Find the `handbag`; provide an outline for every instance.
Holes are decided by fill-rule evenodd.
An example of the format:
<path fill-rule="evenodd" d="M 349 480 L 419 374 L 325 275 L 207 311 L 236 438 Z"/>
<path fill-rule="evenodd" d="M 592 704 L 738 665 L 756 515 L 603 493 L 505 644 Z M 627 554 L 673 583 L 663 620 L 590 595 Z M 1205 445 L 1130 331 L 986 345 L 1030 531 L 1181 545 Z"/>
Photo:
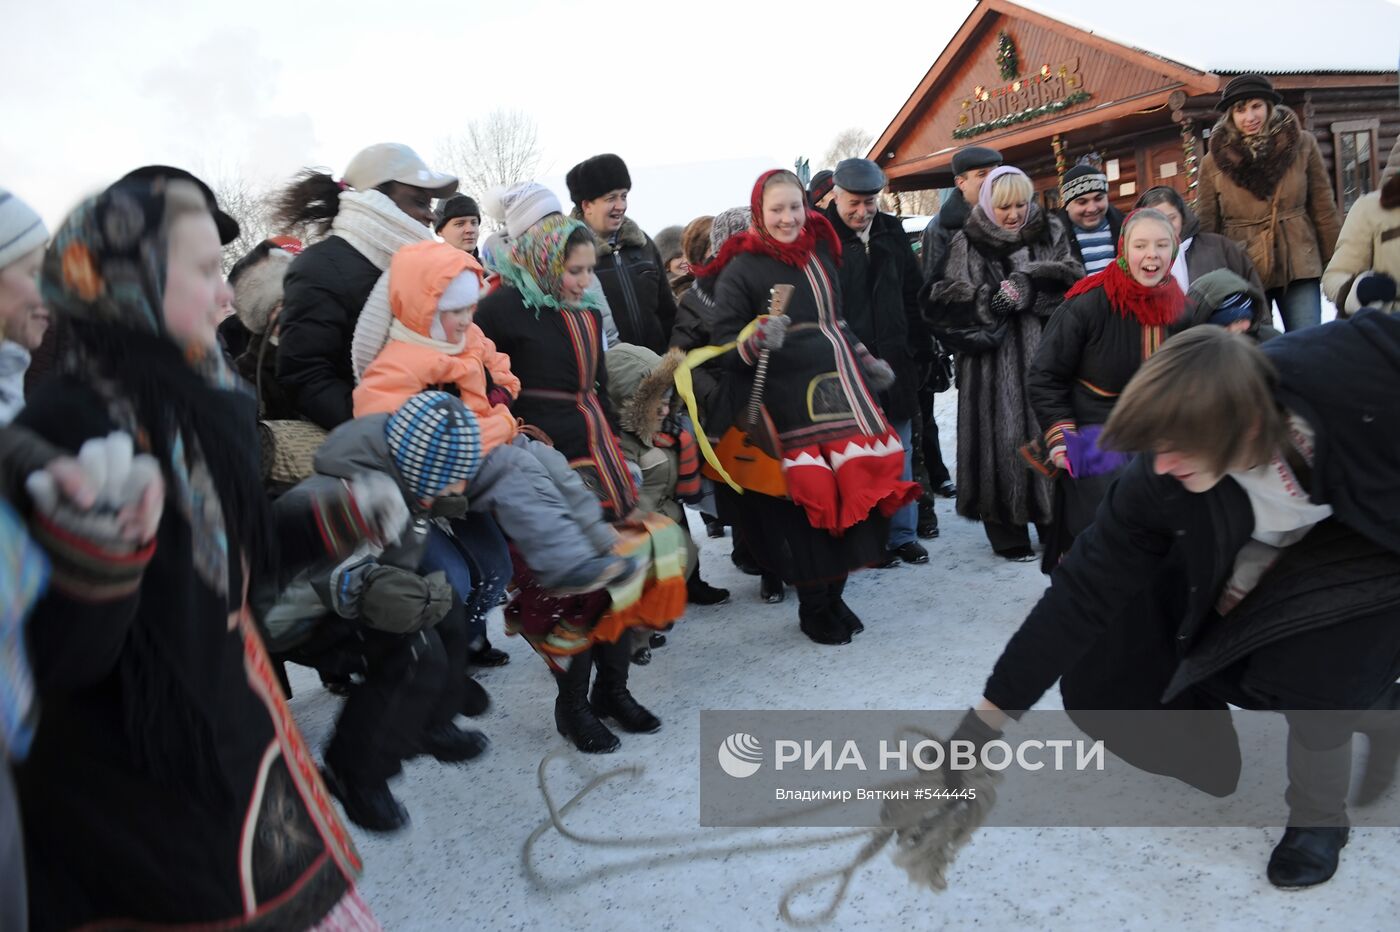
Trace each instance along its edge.
<path fill-rule="evenodd" d="M 314 474 L 314 456 L 328 435 L 327 431 L 315 424 L 302 420 L 261 420 L 258 425 L 261 452 L 262 478 L 265 484 L 275 484 L 279 486 L 294 486 Z"/>
<path fill-rule="evenodd" d="M 929 365 L 928 373 L 925 384 L 935 394 L 943 393 L 951 390 L 955 382 L 953 354 L 935 339 L 935 347 L 934 356 Z"/>

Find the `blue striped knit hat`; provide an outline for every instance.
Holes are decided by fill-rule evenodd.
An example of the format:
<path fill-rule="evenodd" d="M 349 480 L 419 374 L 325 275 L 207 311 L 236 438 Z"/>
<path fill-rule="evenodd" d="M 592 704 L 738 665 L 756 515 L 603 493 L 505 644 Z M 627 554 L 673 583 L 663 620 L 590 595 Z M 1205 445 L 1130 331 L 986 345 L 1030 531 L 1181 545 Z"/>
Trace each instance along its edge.
<path fill-rule="evenodd" d="M 482 458 L 481 438 L 476 417 L 457 397 L 441 391 L 426 391 L 412 397 L 386 422 L 386 439 L 395 463 L 413 495 L 420 499 L 434 498 L 445 488 L 460 481 L 471 481 L 478 472 Z"/>

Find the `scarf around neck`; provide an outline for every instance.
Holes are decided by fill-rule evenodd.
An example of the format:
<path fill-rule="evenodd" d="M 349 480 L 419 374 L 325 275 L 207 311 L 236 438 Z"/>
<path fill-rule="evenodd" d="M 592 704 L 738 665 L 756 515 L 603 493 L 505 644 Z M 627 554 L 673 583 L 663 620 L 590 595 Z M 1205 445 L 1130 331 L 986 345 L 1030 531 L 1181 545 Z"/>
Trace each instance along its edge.
<path fill-rule="evenodd" d="M 219 689 L 220 638 L 230 637 L 229 612 L 243 607 L 242 594 L 231 589 L 235 566 L 241 580 L 272 565 L 276 550 L 268 500 L 260 482 L 255 401 L 240 388 L 217 347 L 183 343 L 167 330 L 164 319 L 170 222 L 178 201 L 203 203 L 203 196 L 190 182 L 160 178 L 122 181 L 77 206 L 55 235 L 40 272 L 44 302 L 69 325 L 75 348 L 64 362 L 66 373 L 101 397 L 112 423 L 132 436 L 138 449 L 156 456 L 167 484 L 165 524 L 178 520 L 188 531 L 174 530 L 164 560 L 171 590 L 143 600 L 119 658 L 125 731 L 137 765 L 179 794 L 222 804 L 231 802 L 230 785 L 218 756 L 218 723 L 225 698 Z"/>
<path fill-rule="evenodd" d="M 394 252 L 411 243 L 432 239 L 429 229 L 408 216 L 383 192 L 372 189 L 367 191 L 344 190 L 339 194 L 339 208 L 331 227 L 331 233 L 341 237 L 382 271 L 387 271 Z"/>
<path fill-rule="evenodd" d="M 1174 241 L 1172 254 L 1165 277 L 1159 284 L 1150 288 L 1139 283 L 1129 272 L 1126 254 L 1126 240 L 1132 214 L 1124 219 L 1119 238 L 1117 258 L 1102 270 L 1079 281 L 1066 294 L 1066 300 L 1102 286 L 1114 311 L 1123 317 L 1133 319 L 1143 326 L 1165 326 L 1175 323 L 1182 316 L 1185 306 L 1185 296 L 1170 268 L 1179 253 L 1179 244 Z"/>
<path fill-rule="evenodd" d="M 840 265 L 842 252 L 839 239 L 829 220 L 821 214 L 808 208 L 805 213 L 805 223 L 796 240 L 790 243 L 781 243 L 774 238 L 763 222 L 763 195 L 765 183 L 781 170 L 774 169 L 760 175 L 750 194 L 751 225 L 748 230 L 729 237 L 711 262 L 692 271 L 697 279 L 715 277 L 735 256 L 746 253 L 765 255 L 787 265 L 801 269 L 808 263 L 819 244 L 825 244 L 834 263 Z"/>

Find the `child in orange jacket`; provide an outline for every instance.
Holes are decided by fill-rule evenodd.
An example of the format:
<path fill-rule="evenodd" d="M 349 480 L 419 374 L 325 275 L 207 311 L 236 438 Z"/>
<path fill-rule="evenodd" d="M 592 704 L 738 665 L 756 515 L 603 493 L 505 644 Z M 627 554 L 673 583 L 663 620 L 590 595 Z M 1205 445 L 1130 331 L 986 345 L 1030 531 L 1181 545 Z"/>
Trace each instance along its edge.
<path fill-rule="evenodd" d="M 478 419 L 484 460 L 468 492 L 469 510 L 490 513 L 519 550 L 543 587 L 559 592 L 595 591 L 632 569 L 612 551 L 619 537 L 605 520 L 597 500 L 557 450 L 523 435 L 508 407 L 520 390 L 520 382 L 510 371 L 510 361 L 471 320 L 482 291 L 482 268 L 470 255 L 445 244 L 425 241 L 401 248 L 391 260 L 388 285 L 391 320 L 385 344 L 365 370 L 353 394 L 355 417 L 395 411 L 409 398 L 423 390 L 438 389 L 456 393 Z"/>

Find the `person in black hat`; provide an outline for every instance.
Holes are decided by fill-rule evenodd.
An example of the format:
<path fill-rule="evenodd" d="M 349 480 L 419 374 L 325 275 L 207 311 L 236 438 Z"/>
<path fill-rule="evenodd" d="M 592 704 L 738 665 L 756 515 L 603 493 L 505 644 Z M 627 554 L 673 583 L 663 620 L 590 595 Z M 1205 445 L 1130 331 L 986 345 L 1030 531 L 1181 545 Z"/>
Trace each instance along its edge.
<path fill-rule="evenodd" d="M 919 256 L 926 289 L 943 276 L 943 265 L 951 239 L 962 229 L 980 193 L 981 187 L 988 173 L 1003 163 L 1001 152 L 990 147 L 968 146 L 955 153 L 952 162 L 955 188 L 942 202 L 938 213 L 930 222 L 922 235 Z M 920 465 L 927 478 L 925 484 L 932 494 L 948 499 L 956 496 L 956 487 L 942 457 L 938 428 L 933 414 L 937 391 L 926 381 L 919 392 L 921 414 Z M 926 539 L 938 536 L 938 526 L 932 498 L 928 493 L 920 502 L 918 534 Z M 943 365 L 949 354 L 937 350 L 937 357 L 926 361 L 934 366 Z"/>
<path fill-rule="evenodd" d="M 626 165 L 620 157 L 611 153 L 594 156 L 572 167 L 566 175 L 566 185 L 575 206 L 572 216 L 588 224 L 598 241 L 596 272 L 622 341 L 645 347 L 664 355 L 677 310 L 663 259 L 653 240 L 625 215 L 632 181 Z"/>
<path fill-rule="evenodd" d="M 879 199 L 886 185 L 886 174 L 871 160 L 852 157 L 837 164 L 833 177 L 833 200 L 824 212 L 842 242 L 842 262 L 838 270 L 844 319 L 865 349 L 888 365 L 888 381 L 867 378 L 905 450 L 901 481 L 912 480 L 912 426 L 918 407 L 919 370 L 914 355 L 932 343 L 917 306 L 922 274 L 900 220 L 879 210 Z M 929 552 L 915 539 L 919 507 L 912 501 L 891 516 L 884 567 L 892 567 L 900 563 L 927 564 Z"/>
<path fill-rule="evenodd" d="M 943 261 L 952 238 L 963 226 L 978 198 L 982 183 L 990 171 L 1004 163 L 999 150 L 980 146 L 968 146 L 955 153 L 951 162 L 955 188 L 949 196 L 943 199 L 938 214 L 930 221 L 921 238 L 920 259 L 923 269 L 925 285 L 941 276 Z"/>
<path fill-rule="evenodd" d="M 464 194 L 455 194 L 439 202 L 434 212 L 434 231 L 448 244 L 477 258 L 477 244 L 481 221 L 481 211 L 474 199 Z"/>
<path fill-rule="evenodd" d="M 808 196 L 809 206 L 814 210 L 825 210 L 834 197 L 834 173 L 830 170 L 823 170 L 816 173 L 810 180 L 808 188 Z"/>
<path fill-rule="evenodd" d="M 222 210 L 212 189 L 202 180 L 186 170 L 170 166 L 160 165 L 149 165 L 135 169 L 123 176 L 122 181 L 142 179 L 151 180 L 159 178 L 170 180 L 186 180 L 194 183 L 201 192 L 214 217 L 221 245 L 227 246 L 239 237 L 240 226 L 237 220 Z"/>
<path fill-rule="evenodd" d="M 1123 213 L 1109 203 L 1109 183 L 1105 172 L 1094 164 L 1082 163 L 1074 166 L 1066 172 L 1061 181 L 1061 216 L 1072 235 L 1070 245 L 1075 257 L 1085 268 L 1087 275 L 1101 270 L 1117 257 L 1117 246 L 1124 217 Z"/>
<path fill-rule="evenodd" d="M 1258 273 L 1270 301 L 1278 304 L 1287 331 L 1319 323 L 1321 316 L 1320 278 L 1335 249 L 1340 223 L 1330 180 L 1314 134 L 1304 131 L 1297 117 L 1266 78 L 1256 74 L 1243 74 L 1231 79 L 1224 88 L 1218 108 L 1223 112 L 1209 138 L 1209 152 L 1201 162 L 1196 205 L 1202 233 L 1219 233 L 1242 244 Z"/>

